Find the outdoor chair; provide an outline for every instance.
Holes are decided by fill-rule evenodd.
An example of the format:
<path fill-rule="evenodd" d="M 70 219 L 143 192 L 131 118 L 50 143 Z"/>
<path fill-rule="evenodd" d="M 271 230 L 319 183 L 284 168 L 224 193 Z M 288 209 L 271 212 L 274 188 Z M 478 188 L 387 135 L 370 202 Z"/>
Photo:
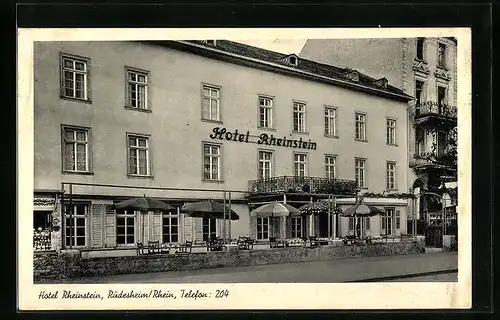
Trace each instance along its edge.
<path fill-rule="evenodd" d="M 274 237 L 270 237 L 269 240 L 270 248 L 277 248 L 277 241 L 275 240 L 278 240 Z"/>
<path fill-rule="evenodd" d="M 207 252 L 216 251 L 223 251 L 224 246 L 220 240 L 222 239 L 216 239 L 214 240 L 208 240 L 207 243 Z"/>
<path fill-rule="evenodd" d="M 318 240 L 316 236 L 313 236 L 309 238 L 310 244 L 310 248 L 315 248 L 320 246 L 320 242 Z"/>
<path fill-rule="evenodd" d="M 137 255 L 143 255 L 145 253 L 145 249 L 143 244 L 142 242 L 138 242 L 136 243 L 137 247 Z"/>
<path fill-rule="evenodd" d="M 242 250 L 246 250 L 247 246 L 247 241 L 250 239 L 247 237 L 241 237 L 241 235 L 238 239 L 237 243 L 238 249 Z"/>
<path fill-rule="evenodd" d="M 252 250 L 254 245 L 255 240 L 247 237 L 244 238 L 241 243 L 239 241 L 238 246 L 238 248 L 241 250 Z"/>
<path fill-rule="evenodd" d="M 148 254 L 160 254 L 161 252 L 160 243 L 159 245 L 159 240 L 155 241 L 148 241 L 148 245 L 147 250 Z"/>
<path fill-rule="evenodd" d="M 180 247 L 176 252 L 176 254 L 191 254 L 192 250 L 193 241 L 186 241 L 185 244 Z"/>

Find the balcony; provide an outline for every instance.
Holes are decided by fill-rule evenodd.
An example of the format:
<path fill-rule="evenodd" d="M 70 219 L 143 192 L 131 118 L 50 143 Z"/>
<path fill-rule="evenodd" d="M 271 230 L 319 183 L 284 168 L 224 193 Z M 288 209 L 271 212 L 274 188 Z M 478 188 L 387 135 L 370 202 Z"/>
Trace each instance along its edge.
<path fill-rule="evenodd" d="M 433 127 L 447 127 L 451 128 L 457 125 L 457 110 L 456 106 L 448 105 L 443 103 L 439 103 L 435 101 L 428 101 L 415 105 L 414 115 L 415 125 L 427 125 Z"/>
<path fill-rule="evenodd" d="M 423 170 L 429 168 L 441 169 L 456 170 L 456 167 L 451 166 L 449 162 L 446 159 L 445 155 L 440 156 L 436 156 L 435 152 L 423 152 L 415 155 L 410 161 L 410 167 L 411 167 L 417 170 Z"/>
<path fill-rule="evenodd" d="M 253 194 L 263 194 L 292 193 L 308 193 L 325 194 L 348 195 L 355 195 L 359 190 L 356 181 L 351 180 L 333 179 L 318 177 L 305 177 L 281 176 L 267 179 L 253 180 L 249 180 L 249 191 Z"/>

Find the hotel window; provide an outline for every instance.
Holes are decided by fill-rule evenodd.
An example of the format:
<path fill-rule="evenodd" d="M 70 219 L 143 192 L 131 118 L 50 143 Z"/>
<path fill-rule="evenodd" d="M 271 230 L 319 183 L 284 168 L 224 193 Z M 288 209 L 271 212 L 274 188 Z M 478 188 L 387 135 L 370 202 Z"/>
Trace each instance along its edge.
<path fill-rule="evenodd" d="M 86 234 L 87 222 L 86 218 L 88 214 L 89 208 L 88 204 L 75 204 L 71 206 L 67 206 L 65 216 L 65 247 L 82 247 L 86 246 Z"/>
<path fill-rule="evenodd" d="M 305 109 L 306 105 L 303 103 L 295 102 L 293 104 L 293 131 L 298 132 L 306 132 L 305 113 Z"/>
<path fill-rule="evenodd" d="M 78 127 L 62 126 L 63 162 L 62 160 L 63 167 L 63 171 L 74 172 L 91 172 L 90 159 L 90 149 L 89 145 L 90 139 L 90 129 Z"/>
<path fill-rule="evenodd" d="M 392 119 L 387 119 L 386 122 L 386 141 L 388 145 L 395 145 L 396 143 L 396 120 Z"/>
<path fill-rule="evenodd" d="M 130 69 L 127 69 L 127 107 L 132 108 L 145 110 L 150 108 L 147 103 L 148 95 L 147 88 L 148 90 L 148 75 L 146 72 L 142 72 Z"/>
<path fill-rule="evenodd" d="M 441 107 L 446 104 L 446 87 L 440 86 L 438 86 L 437 89 L 438 103 L 439 107 Z"/>
<path fill-rule="evenodd" d="M 424 82 L 417 80 L 415 82 L 415 105 L 416 111 L 415 109 L 416 115 L 419 115 L 420 113 L 420 106 L 423 101 L 423 92 Z"/>
<path fill-rule="evenodd" d="M 305 177 L 307 174 L 307 155 L 305 154 L 294 154 L 294 176 L 297 177 Z"/>
<path fill-rule="evenodd" d="M 136 176 L 150 176 L 149 144 L 149 137 L 128 134 L 128 141 L 129 163 L 129 170 L 128 174 Z"/>
<path fill-rule="evenodd" d="M 424 59 L 424 38 L 422 38 L 418 37 L 416 43 L 416 58 L 423 61 Z"/>
<path fill-rule="evenodd" d="M 66 55 L 61 55 L 61 96 L 63 97 L 84 100 L 88 100 L 89 82 L 89 67 L 88 69 L 89 59 L 85 58 L 78 58 Z"/>
<path fill-rule="evenodd" d="M 355 126 L 356 134 L 355 136 L 356 140 L 365 141 L 366 139 L 366 114 L 356 113 L 355 116 Z"/>
<path fill-rule="evenodd" d="M 121 210 L 117 211 L 116 220 L 116 237 L 117 235 L 116 241 L 117 245 L 131 245 L 135 243 L 135 219 L 136 215 L 134 211 L 130 210 Z"/>
<path fill-rule="evenodd" d="M 262 128 L 273 128 L 273 124 L 272 120 L 273 116 L 273 111 L 274 101 L 272 98 L 264 97 L 259 97 L 259 127 Z"/>
<path fill-rule="evenodd" d="M 216 237 L 216 219 L 210 218 L 203 218 L 202 224 L 203 236 L 203 241 L 207 241 L 210 239 L 215 239 Z"/>
<path fill-rule="evenodd" d="M 353 231 L 354 229 L 355 220 L 354 217 L 349 217 L 348 220 L 348 227 L 349 231 Z"/>
<path fill-rule="evenodd" d="M 370 217 L 365 217 L 364 226 L 365 224 L 365 230 L 370 230 L 371 227 L 370 222 L 371 222 L 370 219 L 371 221 Z"/>
<path fill-rule="evenodd" d="M 269 237 L 269 218 L 267 217 L 258 217 L 257 220 L 257 239 L 268 239 Z"/>
<path fill-rule="evenodd" d="M 163 235 L 162 237 L 163 243 L 177 243 L 179 240 L 179 219 L 177 215 L 164 214 L 162 217 L 163 221 L 162 220 L 163 226 Z"/>
<path fill-rule="evenodd" d="M 202 118 L 205 120 L 220 121 L 220 89 L 212 86 L 203 85 L 202 90 Z"/>
<path fill-rule="evenodd" d="M 438 67 L 445 68 L 446 68 L 446 45 L 442 43 L 439 43 L 438 46 Z"/>
<path fill-rule="evenodd" d="M 331 179 L 335 179 L 336 177 L 336 158 L 335 156 L 325 155 L 325 168 L 326 178 Z"/>
<path fill-rule="evenodd" d="M 384 233 L 384 234 L 391 235 L 392 233 L 392 220 L 395 215 L 395 209 L 393 208 L 385 208 L 386 215 L 381 217 L 382 224 L 382 228 L 381 228 Z"/>
<path fill-rule="evenodd" d="M 392 190 L 396 189 L 395 177 L 396 175 L 396 163 L 392 162 L 387 162 L 386 165 L 386 189 L 388 190 Z"/>
<path fill-rule="evenodd" d="M 259 179 L 268 179 L 272 177 L 272 161 L 273 153 L 268 151 L 259 151 Z"/>
<path fill-rule="evenodd" d="M 335 136 L 336 134 L 336 109 L 331 107 L 325 107 L 325 135 L 328 136 Z"/>
<path fill-rule="evenodd" d="M 355 173 L 357 185 L 360 188 L 365 188 L 366 186 L 365 176 L 366 166 L 366 160 L 362 159 L 355 159 Z"/>
<path fill-rule="evenodd" d="M 302 237 L 302 217 L 290 217 L 292 218 L 291 223 L 292 227 L 292 231 L 291 234 L 292 238 L 298 238 Z"/>
<path fill-rule="evenodd" d="M 204 144 L 203 147 L 203 180 L 212 180 L 217 181 L 221 180 L 221 174 L 220 169 L 221 165 L 220 154 L 220 145 Z"/>

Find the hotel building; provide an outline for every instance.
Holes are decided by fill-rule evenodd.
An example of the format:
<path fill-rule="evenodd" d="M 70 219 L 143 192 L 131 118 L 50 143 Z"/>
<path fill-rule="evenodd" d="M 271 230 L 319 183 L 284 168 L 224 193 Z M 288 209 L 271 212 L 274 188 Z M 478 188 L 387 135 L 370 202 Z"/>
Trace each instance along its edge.
<path fill-rule="evenodd" d="M 300 53 L 300 57 L 324 63 L 331 63 L 341 66 L 351 66 L 374 77 L 383 75 L 395 86 L 415 98 L 409 102 L 408 113 L 408 155 L 409 159 L 408 174 L 409 189 L 417 196 L 425 191 L 442 194 L 440 187 L 444 184 L 450 197 L 444 199 L 450 219 L 456 219 L 457 183 L 457 155 L 456 151 L 457 131 L 457 110 L 456 106 L 457 90 L 457 40 L 451 37 L 421 37 L 417 38 L 348 39 L 308 40 Z M 426 223 L 433 221 L 441 223 L 442 211 L 440 199 L 434 196 L 416 197 L 415 204 L 415 215 L 410 214 L 409 219 L 415 218 Z M 424 231 L 419 228 L 419 234 Z"/>
<path fill-rule="evenodd" d="M 406 192 L 408 157 L 407 103 L 411 97 L 389 84 L 386 78 L 373 79 L 355 70 L 341 68 L 226 40 L 184 41 L 36 42 L 34 49 L 34 119 L 35 173 L 34 208 L 35 250 L 77 249 L 88 252 L 124 253 L 133 249 L 137 242 L 151 240 L 170 243 L 192 240 L 199 244 L 212 235 L 248 236 L 263 242 L 272 234 L 280 237 L 325 236 L 325 221 L 321 216 L 289 217 L 271 221 L 267 218 L 252 218 L 249 212 L 259 205 L 273 200 L 284 201 L 296 207 L 322 199 L 326 193 L 334 194 L 341 209 L 353 205 L 358 192 L 385 193 Z M 177 208 L 186 203 L 210 199 L 229 201 L 229 193 L 221 191 L 230 191 L 231 207 L 240 217 L 228 226 L 224 221 L 190 217 L 179 211 L 165 214 L 116 211 L 113 205 L 118 201 L 144 195 L 163 200 Z M 366 234 L 406 234 L 407 200 L 367 197 L 364 201 L 386 209 L 387 219 L 377 216 L 365 219 Z M 334 233 L 336 237 L 354 233 L 354 219 L 338 218 Z"/>

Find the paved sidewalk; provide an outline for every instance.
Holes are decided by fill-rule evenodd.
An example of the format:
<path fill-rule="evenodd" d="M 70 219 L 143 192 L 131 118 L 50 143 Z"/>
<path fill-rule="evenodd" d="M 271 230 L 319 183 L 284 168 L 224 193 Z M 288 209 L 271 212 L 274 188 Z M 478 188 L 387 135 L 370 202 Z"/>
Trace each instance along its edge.
<path fill-rule="evenodd" d="M 394 256 L 383 256 L 363 258 L 354 258 L 326 261 L 320 261 L 286 264 L 223 268 L 174 272 L 116 275 L 112 276 L 74 279 L 64 283 L 267 283 L 285 282 L 290 283 L 328 283 L 356 281 L 368 279 L 447 270 L 454 270 L 458 268 L 457 252 L 439 252 L 437 253 L 429 253 Z M 432 278 L 422 277 L 420 281 L 433 281 Z"/>

